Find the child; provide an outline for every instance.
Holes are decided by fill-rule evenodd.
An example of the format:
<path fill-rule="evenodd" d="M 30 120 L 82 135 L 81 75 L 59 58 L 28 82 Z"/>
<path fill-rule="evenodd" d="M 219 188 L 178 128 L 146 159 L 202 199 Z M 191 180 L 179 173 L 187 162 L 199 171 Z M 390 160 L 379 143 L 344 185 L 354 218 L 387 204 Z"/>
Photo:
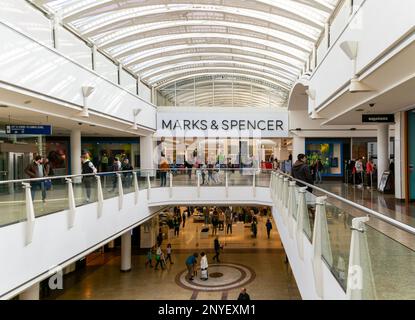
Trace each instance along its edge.
<path fill-rule="evenodd" d="M 152 249 L 154 248 L 149 248 L 149 250 L 147 254 L 147 259 L 145 263 L 146 268 L 148 264 L 149 264 L 151 268 L 153 268 L 152 261 Z"/>
<path fill-rule="evenodd" d="M 168 243 L 167 247 L 166 251 L 167 249 L 167 255 L 166 262 L 167 260 L 171 263 L 169 264 L 173 264 L 171 257 L 172 250 L 171 245 L 172 244 Z"/>

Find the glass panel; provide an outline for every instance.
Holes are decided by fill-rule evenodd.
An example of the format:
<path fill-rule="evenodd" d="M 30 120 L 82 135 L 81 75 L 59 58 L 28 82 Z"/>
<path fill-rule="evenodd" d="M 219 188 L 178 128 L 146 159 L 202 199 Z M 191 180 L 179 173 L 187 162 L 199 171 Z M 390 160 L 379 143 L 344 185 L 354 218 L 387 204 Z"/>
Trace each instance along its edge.
<path fill-rule="evenodd" d="M 316 200 L 317 196 L 307 191 L 306 194 L 306 201 L 308 210 L 308 214 L 310 230 L 309 228 L 308 230 L 308 226 L 305 222 L 303 228 L 304 232 L 310 241 L 311 242 L 312 242 L 313 234 L 314 222 L 316 207 Z"/>
<path fill-rule="evenodd" d="M 21 183 L 5 183 L 0 185 L 0 226 L 2 226 L 26 220 L 26 213 L 25 190 Z"/>
<path fill-rule="evenodd" d="M 76 206 L 81 206 L 85 204 L 92 203 L 97 201 L 97 181 L 95 176 L 82 176 L 82 182 L 77 183 L 73 183 L 73 187 Z M 77 181 L 75 177 L 73 181 Z"/>
<path fill-rule="evenodd" d="M 102 183 L 102 188 L 103 192 L 104 200 L 118 196 L 119 192 L 118 191 L 118 182 L 116 173 L 113 172 L 101 175 Z"/>
<path fill-rule="evenodd" d="M 67 185 L 65 181 L 60 179 L 46 180 L 31 183 L 31 188 L 33 204 L 34 204 L 35 216 L 41 216 L 43 215 L 61 211 L 67 209 L 69 205 L 68 200 L 68 190 Z"/>
<path fill-rule="evenodd" d="M 134 173 L 130 171 L 126 171 L 128 172 L 123 172 L 121 178 L 122 176 L 122 180 L 123 190 L 124 194 L 126 194 L 134 192 L 134 181 L 133 183 L 134 177 Z"/>

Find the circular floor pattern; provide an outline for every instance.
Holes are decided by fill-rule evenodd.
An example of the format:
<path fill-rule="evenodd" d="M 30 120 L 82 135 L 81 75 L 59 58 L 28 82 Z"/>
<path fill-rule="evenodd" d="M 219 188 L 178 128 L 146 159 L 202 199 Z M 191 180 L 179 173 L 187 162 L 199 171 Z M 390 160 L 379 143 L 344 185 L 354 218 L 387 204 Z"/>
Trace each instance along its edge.
<path fill-rule="evenodd" d="M 200 280 L 200 269 L 197 270 L 197 274 L 191 282 L 187 277 L 187 270 L 181 271 L 176 277 L 176 283 L 180 286 L 186 289 L 201 291 L 220 291 L 229 290 L 241 287 L 253 281 L 255 277 L 255 272 L 250 268 L 244 265 L 232 263 L 222 263 L 218 264 L 210 264 L 208 270 L 210 275 L 208 280 Z"/>

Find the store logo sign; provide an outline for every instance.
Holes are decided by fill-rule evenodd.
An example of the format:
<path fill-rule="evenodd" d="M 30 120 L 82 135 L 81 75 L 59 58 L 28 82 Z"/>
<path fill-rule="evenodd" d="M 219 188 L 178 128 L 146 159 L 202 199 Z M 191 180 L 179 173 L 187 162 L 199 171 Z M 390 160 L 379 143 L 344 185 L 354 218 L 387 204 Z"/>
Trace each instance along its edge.
<path fill-rule="evenodd" d="M 230 112 L 223 112 L 223 109 L 220 111 L 211 110 L 208 114 L 197 111 L 192 113 L 174 112 L 158 112 L 157 135 L 159 136 L 216 137 L 288 137 L 288 113 L 284 112 L 271 112 L 273 111 L 255 113 L 251 112 L 244 113 Z"/>

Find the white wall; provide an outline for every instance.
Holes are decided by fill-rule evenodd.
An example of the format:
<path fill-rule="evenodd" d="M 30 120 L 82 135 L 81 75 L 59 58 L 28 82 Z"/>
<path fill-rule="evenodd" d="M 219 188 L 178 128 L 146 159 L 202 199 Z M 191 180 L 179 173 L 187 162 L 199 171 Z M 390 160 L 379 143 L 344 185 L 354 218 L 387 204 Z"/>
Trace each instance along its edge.
<path fill-rule="evenodd" d="M 105 56 L 99 52 L 96 52 L 95 59 L 95 71 L 102 76 L 111 81 L 114 83 L 118 83 L 118 67 L 109 59 Z"/>
<path fill-rule="evenodd" d="M 136 94 L 137 92 L 137 79 L 127 72 L 125 70 L 121 69 L 120 76 L 120 85 L 124 88 L 131 92 L 131 93 Z"/>
<path fill-rule="evenodd" d="M 31 6 L 24 0 L 1 0 L 0 21 L 4 22 L 14 27 L 18 30 L 28 35 L 50 47 L 53 47 L 51 23 L 49 19 L 37 9 Z"/>
<path fill-rule="evenodd" d="M 352 75 L 352 64 L 350 60 L 343 52 L 339 46 L 342 42 L 351 40 L 359 42 L 359 46 L 357 62 L 357 71 L 358 73 L 372 62 L 381 54 L 391 46 L 401 37 L 414 27 L 415 0 L 401 0 L 397 6 L 396 1 L 384 0 L 366 0 L 345 31 L 338 40 L 332 39 L 332 47 L 322 63 L 317 68 L 313 74 L 310 81 L 310 87 L 316 91 L 316 106 L 319 107 L 322 103 L 350 80 Z M 312 112 L 310 104 L 309 111 Z"/>
<path fill-rule="evenodd" d="M 133 94 L 86 68 L 60 53 L 37 42 L 5 25 L 0 22 L 0 33 L 3 39 L 0 43 L 0 80 L 5 82 L 46 96 L 50 96 L 81 107 L 83 103 L 81 89 L 82 85 L 91 85 L 95 87 L 95 91 L 88 99 L 89 109 L 125 120 L 133 121 L 133 108 L 141 108 L 142 110 L 137 120 L 138 124 L 155 130 L 156 124 L 156 111 L 155 107 Z M 114 67 L 116 73 L 118 68 Z"/>
<path fill-rule="evenodd" d="M 144 100 L 150 103 L 151 103 L 152 98 L 151 95 L 151 89 L 147 87 L 147 86 L 140 82 L 139 85 L 139 96 Z"/>

